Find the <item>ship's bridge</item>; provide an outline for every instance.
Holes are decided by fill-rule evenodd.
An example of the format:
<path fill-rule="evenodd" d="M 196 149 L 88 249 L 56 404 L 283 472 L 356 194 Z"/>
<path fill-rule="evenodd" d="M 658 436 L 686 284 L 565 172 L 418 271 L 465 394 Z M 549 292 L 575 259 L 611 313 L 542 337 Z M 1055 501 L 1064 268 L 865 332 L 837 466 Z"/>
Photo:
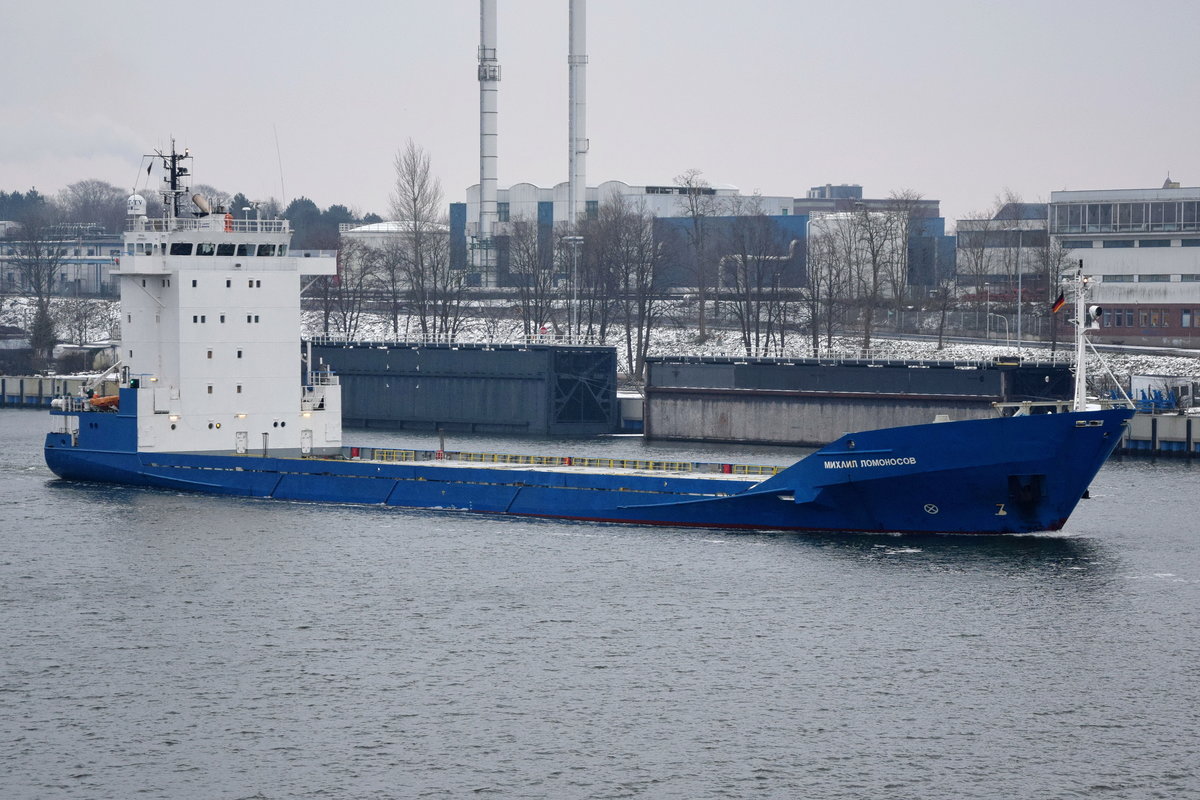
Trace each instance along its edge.
<path fill-rule="evenodd" d="M 230 216 L 210 215 L 194 219 L 180 218 L 149 219 L 142 217 L 131 220 L 125 236 L 124 252 L 115 273 L 153 275 L 195 270 L 206 271 L 240 270 L 273 272 L 284 271 L 312 275 L 336 274 L 336 259 L 325 257 L 297 259 L 289 256 L 290 226 L 287 220 L 234 219 Z"/>

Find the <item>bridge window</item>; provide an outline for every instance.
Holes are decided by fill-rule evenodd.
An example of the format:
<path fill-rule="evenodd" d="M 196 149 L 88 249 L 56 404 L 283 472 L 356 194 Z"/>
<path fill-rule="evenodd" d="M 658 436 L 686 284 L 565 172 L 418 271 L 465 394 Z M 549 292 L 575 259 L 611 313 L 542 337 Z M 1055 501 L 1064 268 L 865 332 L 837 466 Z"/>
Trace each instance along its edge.
<path fill-rule="evenodd" d="M 255 246 L 252 244 L 238 244 L 237 249 L 236 256 L 254 256 L 255 252 Z"/>
<path fill-rule="evenodd" d="M 216 252 L 216 245 L 212 243 L 198 243 L 196 246 L 196 256 L 213 256 Z"/>
<path fill-rule="evenodd" d="M 232 243 L 219 243 L 217 246 L 216 256 L 233 256 L 235 252 L 235 245 Z"/>
<path fill-rule="evenodd" d="M 271 244 L 260 244 L 257 249 L 257 255 L 261 257 L 266 256 L 275 256 L 275 245 Z"/>
<path fill-rule="evenodd" d="M 170 255 L 177 256 L 188 256 L 192 254 L 193 244 L 189 242 L 173 242 L 170 247 Z"/>

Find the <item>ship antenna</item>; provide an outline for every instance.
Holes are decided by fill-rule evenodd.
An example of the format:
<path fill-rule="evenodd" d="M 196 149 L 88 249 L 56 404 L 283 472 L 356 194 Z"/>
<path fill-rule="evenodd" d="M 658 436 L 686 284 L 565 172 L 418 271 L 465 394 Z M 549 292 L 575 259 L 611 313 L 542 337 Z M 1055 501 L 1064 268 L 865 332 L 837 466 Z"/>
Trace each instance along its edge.
<path fill-rule="evenodd" d="M 161 159 L 167 176 L 163 179 L 168 186 L 161 191 L 168 216 L 176 219 L 180 213 L 180 199 L 186 190 L 184 178 L 189 175 L 189 169 L 181 164 L 192 157 L 187 149 L 181 154 L 176 152 L 174 139 L 172 136 L 170 152 L 155 151 L 154 157 Z"/>

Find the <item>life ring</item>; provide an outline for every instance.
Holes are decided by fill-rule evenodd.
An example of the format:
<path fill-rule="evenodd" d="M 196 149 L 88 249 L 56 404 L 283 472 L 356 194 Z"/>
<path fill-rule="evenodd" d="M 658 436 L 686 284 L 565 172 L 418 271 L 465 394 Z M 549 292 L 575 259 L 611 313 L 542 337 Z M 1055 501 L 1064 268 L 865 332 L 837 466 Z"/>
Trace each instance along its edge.
<path fill-rule="evenodd" d="M 233 233 L 233 226 L 234 218 L 231 213 L 226 213 L 224 219 L 224 229 L 226 233 Z"/>

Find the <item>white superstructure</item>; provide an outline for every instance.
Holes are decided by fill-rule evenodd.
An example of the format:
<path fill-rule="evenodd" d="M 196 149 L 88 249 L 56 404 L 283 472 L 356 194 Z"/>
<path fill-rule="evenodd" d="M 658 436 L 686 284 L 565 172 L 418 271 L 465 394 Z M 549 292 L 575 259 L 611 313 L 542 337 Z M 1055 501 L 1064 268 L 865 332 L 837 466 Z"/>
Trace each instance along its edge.
<path fill-rule="evenodd" d="M 290 455 L 326 454 L 341 451 L 341 391 L 335 377 L 301 361 L 300 311 L 301 275 L 336 275 L 336 258 L 297 258 L 289 255 L 290 231 L 286 220 L 236 220 L 218 207 L 190 218 L 178 214 L 184 156 L 158 154 L 169 171 L 162 219 L 144 217 L 145 200 L 135 194 L 129 201 L 130 218 L 118 270 L 122 313 L 121 385 L 137 389 L 138 451 L 203 452 Z M 196 205 L 212 209 L 201 197 Z"/>

